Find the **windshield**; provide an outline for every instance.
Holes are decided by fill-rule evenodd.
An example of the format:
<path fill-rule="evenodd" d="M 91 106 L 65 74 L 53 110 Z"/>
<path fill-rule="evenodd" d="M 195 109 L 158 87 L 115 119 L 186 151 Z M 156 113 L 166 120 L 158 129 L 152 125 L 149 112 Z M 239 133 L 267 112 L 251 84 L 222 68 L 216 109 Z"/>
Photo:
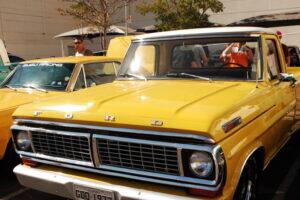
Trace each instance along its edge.
<path fill-rule="evenodd" d="M 262 72 L 260 62 L 259 43 L 258 38 L 250 37 L 243 37 L 239 38 L 214 38 L 198 39 L 172 40 L 148 42 L 136 42 L 132 44 L 126 56 L 119 73 L 119 78 L 136 78 L 140 77 L 149 79 L 184 79 L 219 80 L 254 80 L 262 78 Z"/>
<path fill-rule="evenodd" d="M 53 90 L 62 91 L 66 90 L 68 84 L 75 66 L 75 63 L 32 63 L 28 64 L 22 64 L 18 65 L 14 73 L 4 85 L 4 86 L 16 88 L 24 88 L 22 87 L 28 88 L 28 87 L 32 88 L 36 88 L 48 90 Z"/>

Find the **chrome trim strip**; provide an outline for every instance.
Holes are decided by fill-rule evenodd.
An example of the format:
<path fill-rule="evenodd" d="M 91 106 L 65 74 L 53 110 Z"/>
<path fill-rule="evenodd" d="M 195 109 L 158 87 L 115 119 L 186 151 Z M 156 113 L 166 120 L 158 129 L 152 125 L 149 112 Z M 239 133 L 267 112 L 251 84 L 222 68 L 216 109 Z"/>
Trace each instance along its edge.
<path fill-rule="evenodd" d="M 97 147 L 97 143 L 96 138 L 93 137 L 92 140 L 92 146 L 93 158 L 95 166 L 95 167 L 99 167 L 100 165 L 100 158 Z"/>
<path fill-rule="evenodd" d="M 20 154 L 22 158 L 23 155 L 26 156 L 39 158 L 41 158 L 37 160 L 39 161 L 37 162 L 42 162 L 42 160 L 39 160 L 42 159 L 43 159 L 51 161 L 60 162 L 58 165 L 59 167 L 61 164 L 62 163 L 67 163 L 72 164 L 85 166 L 90 167 L 94 167 L 94 164 L 91 162 L 87 162 L 75 160 L 63 158 L 56 157 L 44 155 L 45 154 L 34 153 L 26 152 L 17 150 L 16 153 Z"/>
<path fill-rule="evenodd" d="M 41 163 L 52 165 L 60 167 L 63 167 L 71 169 L 80 170 L 95 173 L 101 174 L 118 177 L 130 179 L 146 182 L 144 181 L 149 182 L 167 185 L 182 187 L 189 188 L 201 189 L 211 191 L 218 191 L 221 186 L 220 182 L 217 186 L 206 186 L 193 184 L 183 183 L 178 182 L 175 180 L 174 182 L 165 180 L 161 180 L 154 178 L 143 177 L 138 175 L 137 176 L 125 174 L 123 173 L 112 172 L 101 170 L 94 168 L 88 168 L 74 165 L 70 164 L 61 163 L 53 162 L 54 161 L 41 160 L 29 157 L 25 157 L 21 155 L 22 158 L 24 158 Z"/>
<path fill-rule="evenodd" d="M 209 33 L 200 35 L 199 33 L 192 34 L 179 36 L 164 36 L 152 38 L 134 39 L 133 38 L 132 43 L 153 42 L 161 41 L 178 40 L 199 39 L 208 39 L 221 38 L 244 37 L 252 37 L 257 38 L 257 35 L 255 35 L 255 32 L 243 33 L 228 33 L 224 32 L 226 33 L 217 33 L 213 34 Z M 259 34 L 263 34 L 261 33 L 256 33 Z"/>
<path fill-rule="evenodd" d="M 28 134 L 30 141 L 33 141 L 32 140 L 32 134 L 29 130 L 28 132 L 27 130 Z M 31 142 L 31 146 L 32 152 L 36 153 L 33 143 Z"/>
<path fill-rule="evenodd" d="M 214 140 L 206 136 L 194 134 L 186 133 L 167 132 L 159 131 L 155 131 L 143 130 L 126 128 L 106 127 L 102 126 L 88 125 L 78 124 L 66 123 L 49 121 L 37 120 L 19 119 L 14 120 L 18 123 L 20 122 L 23 123 L 29 123 L 45 125 L 50 125 L 66 127 L 73 128 L 82 128 L 99 130 L 112 131 L 130 133 L 145 134 L 149 135 L 164 136 L 182 138 L 186 138 L 198 140 L 209 144 L 215 144 Z"/>
<path fill-rule="evenodd" d="M 106 135 L 93 134 L 93 136 L 91 137 L 95 138 L 111 140 L 123 142 L 128 142 L 140 144 L 155 145 L 170 147 L 177 148 L 185 149 L 190 150 L 197 150 L 201 151 L 212 152 L 213 146 L 209 145 L 204 145 L 198 146 L 200 145 L 194 145 L 177 143 L 163 142 L 151 140 L 135 139 L 126 137 L 122 137 Z"/>
<path fill-rule="evenodd" d="M 39 128 L 24 126 L 16 125 L 12 125 L 11 128 L 13 130 L 20 130 L 29 131 L 40 132 L 47 133 L 58 134 L 72 136 L 76 136 L 85 137 L 89 139 L 91 134 L 91 133 L 74 132 L 64 131 L 51 130 L 49 129 Z"/>
<path fill-rule="evenodd" d="M 199 178 L 183 177 L 182 176 L 170 175 L 161 173 L 157 173 L 149 172 L 141 170 L 134 170 L 125 168 L 117 167 L 106 165 L 100 165 L 99 169 L 107 170 L 117 172 L 122 172 L 133 175 L 138 175 L 142 177 L 143 175 L 143 177 L 158 178 L 162 180 L 170 180 L 178 182 L 194 184 L 199 184 L 209 186 L 215 186 L 217 183 L 217 181 L 213 180 L 207 180 Z"/>
<path fill-rule="evenodd" d="M 177 158 L 179 170 L 180 176 L 184 176 L 184 172 L 182 160 L 182 149 L 178 148 L 177 151 Z"/>

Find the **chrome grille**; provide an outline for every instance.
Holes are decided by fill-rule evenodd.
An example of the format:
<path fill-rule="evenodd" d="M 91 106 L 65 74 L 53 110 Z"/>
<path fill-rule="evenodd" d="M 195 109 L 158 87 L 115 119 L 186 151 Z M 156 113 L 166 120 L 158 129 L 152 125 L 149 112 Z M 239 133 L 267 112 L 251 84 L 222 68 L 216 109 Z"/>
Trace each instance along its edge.
<path fill-rule="evenodd" d="M 91 162 L 89 143 L 89 141 L 87 137 L 82 136 L 66 135 L 50 133 L 40 132 L 32 132 L 32 141 L 34 149 L 36 153 L 43 154 L 49 156 L 80 161 Z"/>
<path fill-rule="evenodd" d="M 129 168 L 129 169 L 146 171 L 160 173 L 170 174 L 175 175 L 179 175 L 178 163 L 177 158 L 177 149 L 173 147 L 169 147 L 156 145 L 129 142 L 113 140 L 101 138 L 97 138 L 97 148 L 100 161 L 102 165 L 107 165 L 117 167 Z"/>

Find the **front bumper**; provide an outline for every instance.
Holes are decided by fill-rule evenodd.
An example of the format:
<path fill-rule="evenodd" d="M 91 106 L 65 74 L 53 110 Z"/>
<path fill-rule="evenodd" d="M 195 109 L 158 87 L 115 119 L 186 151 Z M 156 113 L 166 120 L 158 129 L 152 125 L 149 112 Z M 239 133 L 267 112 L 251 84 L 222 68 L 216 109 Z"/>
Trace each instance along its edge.
<path fill-rule="evenodd" d="M 35 168 L 23 165 L 19 165 L 13 169 L 20 183 L 25 186 L 28 187 L 45 192 L 72 199 L 74 198 L 73 193 L 73 189 L 74 185 L 82 186 L 102 190 L 109 190 L 115 192 L 116 200 L 130 199 L 134 200 L 138 199 L 147 200 L 152 200 L 156 199 L 163 200 L 194 200 L 207 199 L 189 195 L 185 191 L 185 190 L 153 184 L 143 183 L 134 181 L 122 180 L 111 177 L 104 177 L 97 175 L 70 170 L 54 167 L 43 166 Z M 224 196 L 216 199 L 226 199 Z"/>

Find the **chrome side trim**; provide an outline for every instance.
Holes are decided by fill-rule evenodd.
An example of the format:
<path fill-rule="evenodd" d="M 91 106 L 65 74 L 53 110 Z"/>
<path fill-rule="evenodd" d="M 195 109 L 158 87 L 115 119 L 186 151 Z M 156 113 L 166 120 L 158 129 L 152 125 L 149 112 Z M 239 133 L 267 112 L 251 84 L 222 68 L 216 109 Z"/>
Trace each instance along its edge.
<path fill-rule="evenodd" d="M 209 144 L 215 144 L 215 141 L 211 138 L 206 136 L 194 134 L 186 133 L 167 132 L 159 131 L 155 131 L 143 130 L 126 128 L 106 127 L 103 126 L 87 125 L 80 124 L 66 123 L 49 121 L 37 120 L 20 119 L 16 119 L 15 122 L 20 123 L 29 123 L 45 125 L 51 125 L 64 127 L 75 128 L 82 128 L 98 130 L 112 131 L 130 133 L 145 134 L 149 135 L 164 136 L 181 138 L 185 138 L 198 140 Z"/>
<path fill-rule="evenodd" d="M 26 156 L 22 156 L 21 154 L 21 158 L 24 158 L 41 163 L 61 167 L 89 172 L 106 175 L 111 176 L 119 177 L 123 178 L 149 182 L 160 184 L 175 186 L 189 188 L 201 189 L 209 191 L 219 191 L 220 187 L 222 186 L 221 181 L 218 185 L 214 186 L 208 186 L 193 184 L 186 183 L 182 183 L 175 181 L 162 180 L 155 178 L 144 177 L 139 175 L 132 175 L 121 173 L 107 171 L 94 168 L 88 168 L 70 164 L 64 163 L 59 163 L 47 160 L 41 160 L 34 158 L 33 158 Z"/>

